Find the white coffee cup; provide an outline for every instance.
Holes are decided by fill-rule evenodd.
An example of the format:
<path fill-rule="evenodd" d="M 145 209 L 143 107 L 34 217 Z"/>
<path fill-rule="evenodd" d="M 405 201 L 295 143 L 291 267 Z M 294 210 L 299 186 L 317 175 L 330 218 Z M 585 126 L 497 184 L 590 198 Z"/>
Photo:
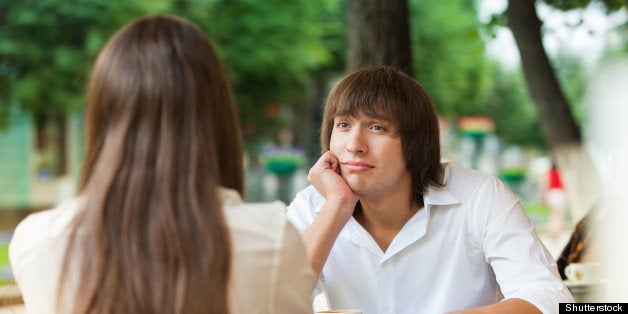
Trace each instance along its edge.
<path fill-rule="evenodd" d="M 564 271 L 566 276 L 570 281 L 591 282 L 596 282 L 602 280 L 602 265 L 598 262 L 588 262 L 586 263 L 572 263 L 567 265 Z"/>

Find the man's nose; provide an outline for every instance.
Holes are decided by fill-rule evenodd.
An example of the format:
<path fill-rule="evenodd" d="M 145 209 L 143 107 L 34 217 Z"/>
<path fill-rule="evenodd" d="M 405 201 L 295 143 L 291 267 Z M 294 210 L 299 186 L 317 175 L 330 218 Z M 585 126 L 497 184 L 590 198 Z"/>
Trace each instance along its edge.
<path fill-rule="evenodd" d="M 367 152 L 367 147 L 368 147 L 365 136 L 362 130 L 356 129 L 349 135 L 347 146 L 347 151 L 356 154 L 363 154 Z"/>

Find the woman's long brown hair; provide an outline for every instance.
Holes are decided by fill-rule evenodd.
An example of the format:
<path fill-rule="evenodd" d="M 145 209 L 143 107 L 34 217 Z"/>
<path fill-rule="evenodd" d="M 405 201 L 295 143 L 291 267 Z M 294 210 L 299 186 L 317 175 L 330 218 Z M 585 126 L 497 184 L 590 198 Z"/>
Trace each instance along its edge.
<path fill-rule="evenodd" d="M 218 185 L 243 191 L 242 149 L 234 102 L 226 76 L 213 48 L 203 32 L 189 22 L 171 16 L 150 16 L 131 22 L 116 33 L 104 47 L 95 63 L 87 91 L 86 128 L 86 154 L 81 174 L 80 193 L 85 200 L 72 226 L 72 232 L 63 267 L 58 298 L 60 307 L 79 313 L 228 313 L 227 285 L 230 268 L 230 240 L 217 191 Z M 64 283 L 67 276 L 77 278 L 76 286 Z"/>

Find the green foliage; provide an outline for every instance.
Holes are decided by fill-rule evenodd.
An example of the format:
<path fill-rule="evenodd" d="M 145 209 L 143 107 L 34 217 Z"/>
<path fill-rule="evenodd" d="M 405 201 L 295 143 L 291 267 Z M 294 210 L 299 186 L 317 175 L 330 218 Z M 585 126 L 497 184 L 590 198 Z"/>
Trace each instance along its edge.
<path fill-rule="evenodd" d="M 324 34 L 321 25 L 325 7 L 316 2 L 307 0 L 291 1 L 271 0 L 262 2 L 254 0 L 240 0 L 236 1 L 218 1 L 206 15 L 195 17 L 214 39 L 231 78 L 237 101 L 241 110 L 241 121 L 247 146 L 253 145 L 262 137 L 272 136 L 285 122 L 281 113 L 283 107 L 292 107 L 307 101 L 305 90 L 310 78 L 310 73 L 330 61 L 331 57 L 321 40 Z"/>
<path fill-rule="evenodd" d="M 511 72 L 495 67 L 493 74 L 493 86 L 484 103 L 479 105 L 475 109 L 477 113 L 491 117 L 496 123 L 496 133 L 505 143 L 537 148 L 544 150 L 548 149 L 548 145 L 541 130 L 536 108 L 530 97 L 523 79 L 523 74 L 519 71 Z M 584 118 L 585 110 L 584 100 L 587 74 L 581 62 L 574 58 L 564 55 L 559 55 L 553 63 L 556 74 L 577 122 L 582 123 Z"/>
<path fill-rule="evenodd" d="M 56 117 L 75 110 L 81 106 L 85 81 L 90 67 L 95 55 L 110 35 L 121 25 L 132 18 L 164 7 L 165 1 L 130 1 L 86 0 L 81 1 L 53 0 L 42 1 L 36 0 L 7 0 L 0 8 L 0 88 L 0 121 L 5 118 L 10 106 L 19 106 L 21 110 L 42 117 Z"/>
<path fill-rule="evenodd" d="M 0 125 L 6 121 L 11 106 L 19 106 L 21 110 L 40 117 L 54 117 L 73 111 L 82 106 L 84 88 L 90 67 L 97 53 L 106 41 L 120 26 L 137 17 L 153 13 L 174 13 L 197 23 L 212 38 L 232 82 L 241 112 L 242 122 L 248 142 L 254 142 L 254 138 L 271 134 L 284 123 L 276 108 L 295 106 L 303 102 L 307 95 L 304 91 L 312 71 L 333 63 L 335 59 L 323 43 L 328 42 L 337 45 L 333 40 L 325 41 L 323 37 L 337 24 L 336 20 L 330 21 L 329 16 L 336 14 L 338 1 L 327 0 L 320 3 L 307 0 L 289 1 L 271 0 L 267 1 L 241 0 L 222 1 L 213 0 L 9 0 L 0 4 Z"/>
<path fill-rule="evenodd" d="M 492 90 L 489 94 L 484 103 L 476 108 L 478 113 L 492 118 L 495 122 L 495 132 L 505 143 L 530 147 L 534 147 L 543 149 L 547 149 L 547 144 L 540 130 L 540 125 L 535 107 L 527 92 L 522 73 L 518 72 L 508 72 L 496 67 L 493 73 L 494 83 Z"/>
<path fill-rule="evenodd" d="M 623 8 L 628 8 L 628 2 L 625 0 L 542 0 L 546 3 L 551 6 L 564 11 L 575 9 L 582 9 L 587 7 L 592 3 L 600 3 L 606 8 L 607 12 L 612 12 L 617 11 Z"/>
<path fill-rule="evenodd" d="M 178 14 L 198 24 L 212 38 L 232 83 L 238 105 L 246 143 L 249 148 L 263 137 L 273 137 L 277 130 L 286 124 L 284 110 L 312 104 L 311 85 L 324 86 L 330 77 L 343 71 L 346 55 L 345 0 L 296 1 L 215 0 L 6 0 L 0 3 L 0 128 L 6 125 L 13 106 L 39 117 L 54 117 L 82 108 L 84 87 L 92 63 L 98 51 L 115 30 L 136 17 L 157 12 Z M 482 114 L 495 118 L 497 134 L 510 144 L 544 146 L 533 107 L 519 74 L 505 73 L 486 57 L 482 35 L 491 34 L 477 19 L 474 1 L 410 0 L 410 20 L 416 77 L 433 96 L 439 113 L 451 118 L 459 115 Z M 584 71 L 574 61 L 561 59 L 554 62 L 570 102 L 577 103 L 582 96 Z M 549 4 L 569 8 L 581 6 L 593 1 L 562 1 L 544 0 Z M 503 17 L 496 14 L 490 25 L 504 25 Z M 574 111 L 579 118 L 583 115 L 577 104 Z M 616 8 L 614 1 L 608 0 L 608 8 Z"/>
<path fill-rule="evenodd" d="M 583 104 L 586 85 L 586 78 L 588 74 L 580 61 L 575 58 L 565 54 L 562 54 L 552 60 L 553 67 L 556 73 L 564 94 L 568 101 L 576 122 L 581 125 L 583 124 L 585 105 Z M 565 11 L 583 9 L 595 3 L 600 4 L 606 9 L 607 13 L 611 13 L 622 9 L 628 9 L 628 1 L 624 0 L 542 0 L 547 4 L 557 9 Z M 623 28 L 628 24 L 624 23 Z"/>
<path fill-rule="evenodd" d="M 553 60 L 553 65 L 564 94 L 568 101 L 571 110 L 577 123 L 582 126 L 586 108 L 584 100 L 586 89 L 586 80 L 588 74 L 581 61 L 574 57 L 562 54 Z"/>
<path fill-rule="evenodd" d="M 505 26 L 504 15 L 495 15 L 486 26 L 479 22 L 474 1 L 465 0 L 451 1 L 423 0 L 413 0 L 411 8 L 411 21 L 415 72 L 418 80 L 428 91 L 436 104 L 439 114 L 451 119 L 461 115 L 481 115 L 491 117 L 495 122 L 495 133 L 501 140 L 509 145 L 518 145 L 545 149 L 546 144 L 541 132 L 534 105 L 528 96 L 524 82 L 520 73 L 507 73 L 486 55 L 484 38 L 493 36 L 494 26 Z"/>
<path fill-rule="evenodd" d="M 474 2 L 465 0 L 451 1 L 425 0 L 413 0 L 411 4 L 411 23 L 415 72 L 418 80 L 429 91 L 435 102 L 439 113 L 449 117 L 458 114 L 471 114 L 475 112 L 478 105 L 482 103 L 491 85 L 490 70 L 491 66 L 485 54 L 485 46 L 481 34 L 482 25 L 477 18 Z"/>
<path fill-rule="evenodd" d="M 331 55 L 330 59 L 319 68 L 316 72 L 333 72 L 334 74 L 341 72 L 345 69 L 347 48 L 346 17 L 346 5 L 344 0 L 322 0 L 318 2 L 322 9 L 322 14 L 319 26 L 321 27 L 322 39 L 322 43 L 326 49 Z"/>

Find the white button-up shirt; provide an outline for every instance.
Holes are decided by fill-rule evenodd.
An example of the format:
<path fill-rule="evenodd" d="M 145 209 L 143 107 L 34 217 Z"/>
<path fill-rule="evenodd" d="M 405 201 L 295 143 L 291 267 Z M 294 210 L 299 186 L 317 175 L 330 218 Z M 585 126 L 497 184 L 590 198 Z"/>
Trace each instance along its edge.
<path fill-rule="evenodd" d="M 322 272 L 319 287 L 324 293 L 331 309 L 362 309 L 364 314 L 385 313 L 440 313 L 495 303 L 505 298 L 519 298 L 529 301 L 545 313 L 558 313 L 558 302 L 573 302 L 573 298 L 560 279 L 554 259 L 541 243 L 517 198 L 501 181 L 490 175 L 452 165 L 446 165 L 445 176 L 446 187 L 429 187 L 424 207 L 409 220 L 396 236 L 384 253 L 371 236 L 354 218 L 350 219 L 339 234 Z M 305 231 L 316 217 L 325 200 L 312 185 L 298 193 L 288 209 L 288 218 L 300 232 Z"/>

